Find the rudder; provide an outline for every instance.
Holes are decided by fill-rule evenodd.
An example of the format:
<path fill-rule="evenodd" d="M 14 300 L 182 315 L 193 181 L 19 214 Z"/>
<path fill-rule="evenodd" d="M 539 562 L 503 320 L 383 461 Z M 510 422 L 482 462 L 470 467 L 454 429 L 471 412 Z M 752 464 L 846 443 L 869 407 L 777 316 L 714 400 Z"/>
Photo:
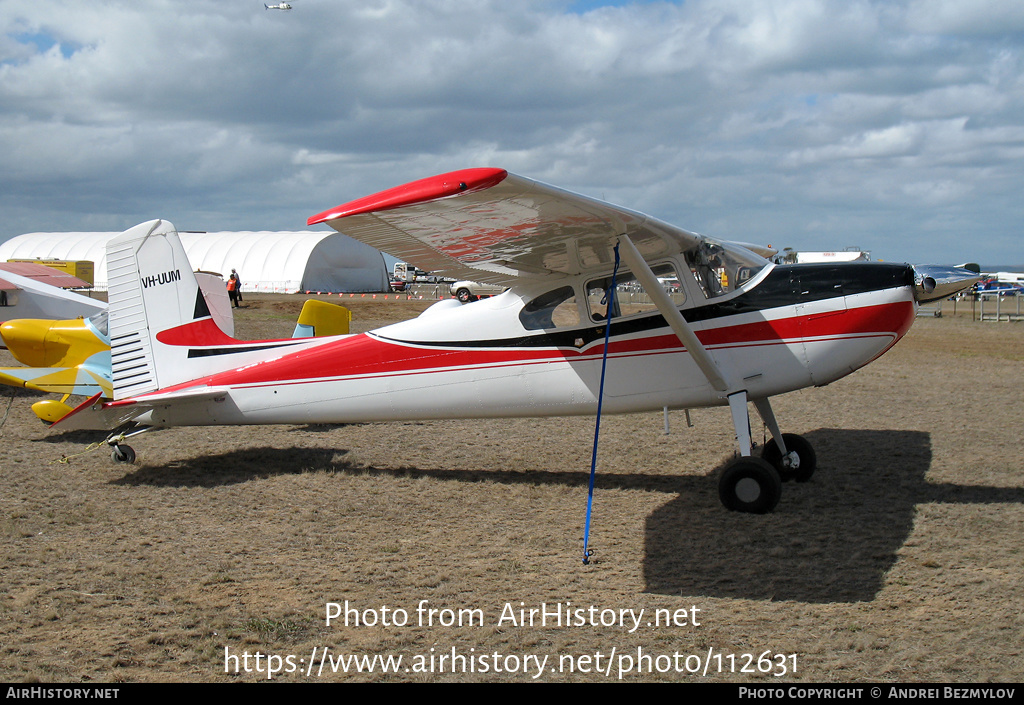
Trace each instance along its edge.
<path fill-rule="evenodd" d="M 161 332 L 205 320 L 222 335 L 215 325 L 174 226 L 167 221 L 153 220 L 133 227 L 110 241 L 107 246 L 109 320 L 114 400 L 135 396 L 197 377 L 199 371 L 187 364 L 185 349 L 160 344 L 157 337 Z"/>

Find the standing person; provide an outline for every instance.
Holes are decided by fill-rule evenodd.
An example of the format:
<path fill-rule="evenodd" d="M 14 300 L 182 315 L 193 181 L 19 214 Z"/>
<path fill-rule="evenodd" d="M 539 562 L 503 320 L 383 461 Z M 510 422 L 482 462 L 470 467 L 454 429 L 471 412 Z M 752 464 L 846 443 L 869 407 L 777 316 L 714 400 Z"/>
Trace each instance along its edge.
<path fill-rule="evenodd" d="M 237 301 L 240 302 L 242 301 L 242 290 L 241 292 L 242 284 L 240 278 L 235 269 L 232 269 L 232 275 L 235 280 L 236 284 L 236 291 Z"/>
<path fill-rule="evenodd" d="M 239 296 L 237 275 L 233 272 L 230 276 L 226 284 L 230 302 L 234 307 L 238 307 Z"/>

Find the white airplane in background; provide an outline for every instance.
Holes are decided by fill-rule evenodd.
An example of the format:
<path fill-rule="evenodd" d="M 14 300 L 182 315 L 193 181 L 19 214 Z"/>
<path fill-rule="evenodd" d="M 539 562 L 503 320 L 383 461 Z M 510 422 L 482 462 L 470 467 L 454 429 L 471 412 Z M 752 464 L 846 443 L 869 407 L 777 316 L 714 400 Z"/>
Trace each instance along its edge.
<path fill-rule="evenodd" d="M 975 281 L 973 273 L 938 281 L 908 265 L 883 263 L 775 265 L 746 247 L 685 231 L 645 215 L 492 168 L 462 170 L 417 181 L 345 204 L 309 218 L 308 225 L 324 223 L 429 272 L 509 287 L 504 294 L 466 305 L 453 300 L 439 302 L 414 319 L 357 335 L 305 340 L 238 341 L 222 333 L 209 318 L 172 224 L 157 220 L 134 227 L 108 243 L 114 400 L 89 399 L 55 425 L 56 429 L 105 429 L 115 461 L 135 459 L 124 439 L 155 428 L 189 425 L 332 423 L 431 419 L 593 415 L 597 410 L 605 357 L 604 412 L 621 413 L 714 406 L 730 407 L 740 455 L 721 473 L 720 500 L 731 510 L 760 513 L 773 510 L 780 498 L 782 480 L 807 481 L 816 467 L 814 451 L 803 437 L 781 432 L 769 402 L 771 396 L 835 381 L 880 356 L 908 332 L 919 302 L 944 297 Z M 752 403 L 774 438 L 757 458 L 753 455 L 747 402 Z M 670 294 L 658 278 L 680 282 Z"/>
<path fill-rule="evenodd" d="M 265 9 L 268 10 L 272 9 L 288 11 L 293 9 L 291 4 L 287 2 L 283 2 L 278 4 L 270 5 L 265 4 Z"/>
<path fill-rule="evenodd" d="M 101 301 L 45 283 L 30 276 L 25 276 L 9 271 L 0 271 L 0 324 L 9 319 L 24 318 L 57 319 L 79 316 L 89 317 L 105 310 L 106 304 Z"/>

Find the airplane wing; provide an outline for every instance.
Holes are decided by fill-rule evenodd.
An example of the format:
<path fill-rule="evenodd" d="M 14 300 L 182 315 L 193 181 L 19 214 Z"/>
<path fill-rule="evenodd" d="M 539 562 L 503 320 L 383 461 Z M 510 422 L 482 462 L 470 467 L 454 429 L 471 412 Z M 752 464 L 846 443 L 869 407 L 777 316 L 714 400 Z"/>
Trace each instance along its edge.
<path fill-rule="evenodd" d="M 614 260 L 613 248 L 617 237 L 626 233 L 646 260 L 691 248 L 701 237 L 643 214 L 494 168 L 460 170 L 417 181 L 347 203 L 314 216 L 308 219 L 308 225 L 326 223 L 343 233 L 427 271 L 448 277 L 509 286 L 522 277 L 534 278 L 559 277 L 605 268 Z"/>
<path fill-rule="evenodd" d="M 68 319 L 78 316 L 88 317 L 104 311 L 107 306 L 105 302 L 93 299 L 74 292 L 64 290 L 41 282 L 36 279 L 5 271 L 2 278 L 22 291 L 17 303 L 0 311 L 0 315 L 5 321 L 13 318 Z"/>
<path fill-rule="evenodd" d="M 0 262 L 0 282 L 7 273 L 31 279 L 41 284 L 66 289 L 91 288 L 91 284 L 84 280 L 59 269 L 32 262 Z"/>
<path fill-rule="evenodd" d="M 100 393 L 108 398 L 113 396 L 112 383 L 109 377 L 82 366 L 76 367 L 52 368 L 21 367 L 11 368 L 0 368 L 0 384 L 34 389 L 39 391 L 88 396 Z"/>

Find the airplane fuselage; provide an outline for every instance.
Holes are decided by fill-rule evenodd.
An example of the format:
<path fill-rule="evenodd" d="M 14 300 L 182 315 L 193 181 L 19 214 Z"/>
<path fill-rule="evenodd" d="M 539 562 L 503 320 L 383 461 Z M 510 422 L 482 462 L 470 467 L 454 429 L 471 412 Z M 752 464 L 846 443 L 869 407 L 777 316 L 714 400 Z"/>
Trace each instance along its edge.
<path fill-rule="evenodd" d="M 420 317 L 363 334 L 330 339 L 276 357 L 134 398 L 139 402 L 206 386 L 224 391 L 216 397 L 155 407 L 136 422 L 156 426 L 285 423 L 322 423 L 593 414 L 597 408 L 606 325 L 583 314 L 577 324 L 533 329 L 524 323 L 523 309 L 544 289 L 539 283 L 468 305 L 427 312 Z M 751 284 L 731 294 L 682 306 L 682 314 L 719 366 L 736 374 L 752 400 L 837 380 L 880 356 L 907 332 L 916 313 L 913 270 L 905 265 L 859 263 L 766 267 Z M 657 311 L 617 317 L 611 327 L 603 408 L 608 414 L 728 404 L 724 393 L 713 388 Z M 232 355 L 222 345 L 201 354 Z"/>

